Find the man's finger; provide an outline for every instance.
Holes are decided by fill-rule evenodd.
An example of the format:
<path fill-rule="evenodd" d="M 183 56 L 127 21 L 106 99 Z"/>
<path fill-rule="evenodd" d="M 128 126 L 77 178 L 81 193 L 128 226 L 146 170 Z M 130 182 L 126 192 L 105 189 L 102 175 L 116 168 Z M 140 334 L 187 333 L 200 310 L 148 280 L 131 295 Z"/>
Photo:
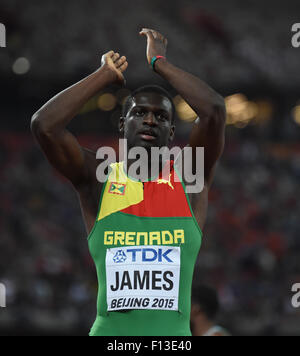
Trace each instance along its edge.
<path fill-rule="evenodd" d="M 162 39 L 165 37 L 158 31 L 153 29 L 145 28 L 141 29 L 143 30 L 150 31 L 155 35 L 160 38 Z"/>
<path fill-rule="evenodd" d="M 115 63 L 115 65 L 117 68 L 121 66 L 126 60 L 126 58 L 127 57 L 123 56 L 122 57 L 118 59 Z"/>
<path fill-rule="evenodd" d="M 147 35 L 147 33 L 151 33 L 154 39 L 158 39 L 162 41 L 165 45 L 167 45 L 167 41 L 165 37 L 159 32 L 155 30 L 146 28 L 143 28 L 141 32 L 139 33 L 142 34 L 143 34 Z"/>
<path fill-rule="evenodd" d="M 112 50 L 111 50 L 105 54 L 106 56 L 111 57 L 114 55 L 114 51 Z"/>
<path fill-rule="evenodd" d="M 140 32 L 141 33 L 146 33 L 144 34 L 151 33 L 153 30 L 147 28 L 143 28 Z"/>
<path fill-rule="evenodd" d="M 146 28 L 142 28 L 142 31 L 154 31 L 152 29 Z"/>
<path fill-rule="evenodd" d="M 148 37 L 146 38 L 150 40 L 152 39 L 153 40 L 155 39 L 152 32 L 147 30 L 142 30 L 140 33 L 140 35 L 144 35 Z"/>
<path fill-rule="evenodd" d="M 118 69 L 122 72 L 126 70 L 128 66 L 128 62 L 127 61 L 121 65 Z"/>
<path fill-rule="evenodd" d="M 160 39 L 165 45 L 165 39 L 166 41 L 165 36 L 163 36 L 160 32 L 152 30 L 154 31 L 151 32 L 155 32 L 156 35 L 158 39 Z"/>
<path fill-rule="evenodd" d="M 159 36 L 157 32 L 153 30 L 151 30 L 152 36 L 153 34 L 154 39 L 159 39 Z"/>
<path fill-rule="evenodd" d="M 118 53 L 114 53 L 113 57 L 112 55 L 112 60 L 115 62 L 120 56 L 120 54 Z"/>

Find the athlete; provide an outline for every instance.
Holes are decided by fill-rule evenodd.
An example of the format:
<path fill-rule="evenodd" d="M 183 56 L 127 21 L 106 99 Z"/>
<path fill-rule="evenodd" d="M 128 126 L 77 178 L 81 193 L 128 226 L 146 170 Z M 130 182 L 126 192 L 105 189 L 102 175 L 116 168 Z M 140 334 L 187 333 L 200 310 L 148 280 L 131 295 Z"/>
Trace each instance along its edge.
<path fill-rule="evenodd" d="M 146 56 L 149 67 L 168 82 L 194 110 L 198 116 L 193 126 L 188 144 L 193 152 L 190 162 L 193 172 L 197 172 L 197 147 L 204 147 L 204 188 L 198 193 L 186 193 L 185 184 L 189 183 L 176 169 L 177 160 L 159 160 L 160 167 L 159 174 L 153 177 L 149 172 L 146 179 L 135 179 L 128 172 L 138 161 L 131 158 L 126 161 L 116 162 L 110 165 L 106 182 L 100 182 L 96 175 L 97 167 L 105 161 L 96 157 L 96 153 L 79 145 L 77 139 L 68 131 L 67 126 L 85 103 L 99 91 L 112 84 L 125 85 L 124 73 L 128 66 L 126 58 L 111 50 L 102 56 L 101 67 L 87 77 L 55 96 L 33 115 L 31 125 L 33 133 L 50 163 L 70 181 L 78 194 L 88 237 L 89 248 L 95 263 L 99 285 L 96 318 L 89 335 L 115 336 L 146 335 L 191 335 L 190 326 L 191 288 L 194 266 L 201 242 L 202 232 L 206 217 L 208 194 L 217 161 L 221 155 L 224 144 L 225 110 L 223 98 L 201 80 L 170 63 L 166 58 L 167 39 L 155 30 L 144 28 L 138 34 L 147 39 Z M 137 90 L 129 97 L 124 106 L 119 128 L 127 143 L 127 149 L 142 147 L 148 152 L 153 147 L 167 147 L 175 136 L 174 109 L 172 99 L 166 91 L 158 87 L 148 86 Z M 155 160 L 151 158 L 142 164 L 150 169 Z"/>
<path fill-rule="evenodd" d="M 217 292 L 212 288 L 208 286 L 204 285 L 200 285 L 193 288 L 192 297 L 191 320 L 191 327 L 193 336 L 230 336 L 229 332 L 221 326 L 217 325 L 215 321 L 219 310 L 219 302 Z"/>

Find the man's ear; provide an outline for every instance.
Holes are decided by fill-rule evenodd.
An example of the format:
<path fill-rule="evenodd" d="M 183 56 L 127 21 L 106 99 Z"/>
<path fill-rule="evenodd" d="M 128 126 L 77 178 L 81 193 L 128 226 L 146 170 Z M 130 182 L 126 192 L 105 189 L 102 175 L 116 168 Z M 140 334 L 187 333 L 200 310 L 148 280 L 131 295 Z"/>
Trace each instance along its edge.
<path fill-rule="evenodd" d="M 172 125 L 170 129 L 169 143 L 170 142 L 172 142 L 174 138 L 175 134 L 175 125 Z"/>
<path fill-rule="evenodd" d="M 125 117 L 121 116 L 119 120 L 119 132 L 123 134 L 124 133 Z"/>
<path fill-rule="evenodd" d="M 191 306 L 191 311 L 190 316 L 192 321 L 193 320 L 197 317 L 201 310 L 198 304 L 192 303 Z"/>

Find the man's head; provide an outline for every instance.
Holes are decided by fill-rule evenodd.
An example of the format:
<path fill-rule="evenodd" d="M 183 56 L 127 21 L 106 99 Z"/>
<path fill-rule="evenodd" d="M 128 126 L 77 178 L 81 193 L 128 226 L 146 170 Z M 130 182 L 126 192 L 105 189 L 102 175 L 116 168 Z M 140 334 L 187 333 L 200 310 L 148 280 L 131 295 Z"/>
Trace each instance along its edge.
<path fill-rule="evenodd" d="M 175 108 L 171 97 L 169 93 L 161 87 L 153 85 L 148 85 L 137 89 L 128 97 L 123 106 L 122 116 L 120 119 L 120 132 L 124 133 L 124 138 L 127 139 L 128 148 L 137 146 L 141 146 L 146 148 L 168 146 L 174 137 L 175 125 L 174 127 Z"/>
<path fill-rule="evenodd" d="M 214 289 L 208 286 L 203 285 L 199 285 L 194 287 L 192 293 L 191 323 L 201 322 L 205 320 L 213 321 L 217 315 L 219 308 L 219 303 L 217 293 Z"/>

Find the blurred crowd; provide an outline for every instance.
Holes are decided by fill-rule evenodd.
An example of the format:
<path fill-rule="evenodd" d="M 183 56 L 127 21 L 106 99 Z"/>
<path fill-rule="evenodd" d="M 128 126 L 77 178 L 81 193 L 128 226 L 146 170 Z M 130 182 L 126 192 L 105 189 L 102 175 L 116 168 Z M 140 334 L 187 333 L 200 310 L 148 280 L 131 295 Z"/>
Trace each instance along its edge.
<path fill-rule="evenodd" d="M 296 153 L 284 158 L 276 157 L 270 145 L 257 145 L 254 141 L 234 139 L 227 142 L 226 149 L 217 171 L 216 178 L 211 191 L 208 218 L 194 276 L 194 285 L 206 283 L 216 288 L 219 295 L 221 312 L 218 319 L 232 334 L 265 335 L 298 335 L 300 328 L 300 310 L 291 306 L 291 288 L 293 283 L 300 282 L 300 270 L 299 255 L 300 251 L 299 226 L 300 205 L 299 196 L 300 160 Z M 0 308 L 0 333 L 87 334 L 96 314 L 97 279 L 94 266 L 88 251 L 86 235 L 76 194 L 72 187 L 53 170 L 28 134 L 7 134 L 0 136 L 1 183 L 0 188 L 0 281 L 7 287 L 7 308 Z"/>
<path fill-rule="evenodd" d="M 49 0 L 37 1 L 2 0 L 0 5 L 1 21 L 7 26 L 7 50 L 0 53 L 1 64 L 0 73 L 7 75 L 14 61 L 19 57 L 24 56 L 30 61 L 32 79 L 39 78 L 49 79 L 39 90 L 46 90 L 47 85 L 51 85 L 53 80 L 65 80 L 84 73 L 100 64 L 100 55 L 112 49 L 126 55 L 129 60 L 129 79 L 136 82 L 146 78 L 147 73 L 144 40 L 138 37 L 138 31 L 143 27 L 155 28 L 167 36 L 169 43 L 168 57 L 178 65 L 198 74 L 205 80 L 209 79 L 213 86 L 226 87 L 254 84 L 262 80 L 265 85 L 269 84 L 276 88 L 290 88 L 300 84 L 300 77 L 295 75 L 298 70 L 298 52 L 291 45 L 291 26 L 298 21 L 294 14 L 299 13 L 299 2 L 294 0 L 284 3 L 276 0 L 254 1 L 242 3 L 236 0 L 229 0 L 223 3 L 217 0 L 197 2 L 190 0 L 184 2 L 177 0 L 161 2 L 160 0 L 146 1 L 118 2 L 118 6 L 113 3 L 94 0 L 77 2 L 67 0 L 58 4 Z M 33 92 L 34 88 L 29 86 L 27 90 Z"/>
<path fill-rule="evenodd" d="M 204 233 L 203 247 L 199 255 L 195 282 L 205 282 L 217 288 L 221 302 L 224 322 L 234 333 L 241 334 L 277 335 L 290 334 L 299 335 L 300 325 L 300 311 L 291 306 L 291 289 L 293 284 L 300 281 L 300 270 L 299 255 L 300 251 L 299 226 L 300 203 L 299 198 L 300 188 L 298 183 L 300 172 L 300 161 L 299 152 L 283 158 L 274 156 L 274 147 L 266 145 L 258 145 L 255 141 L 245 140 L 232 143 L 228 142 L 225 153 L 218 168 L 210 199 L 208 219 Z"/>

